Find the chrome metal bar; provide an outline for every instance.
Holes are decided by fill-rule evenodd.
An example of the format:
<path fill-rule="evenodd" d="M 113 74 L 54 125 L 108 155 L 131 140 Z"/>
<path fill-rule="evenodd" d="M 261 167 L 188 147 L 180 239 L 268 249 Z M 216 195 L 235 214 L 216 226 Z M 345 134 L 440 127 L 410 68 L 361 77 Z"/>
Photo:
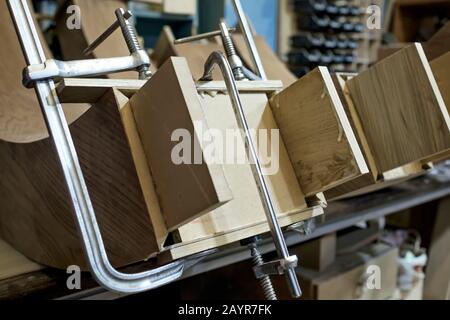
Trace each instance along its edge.
<path fill-rule="evenodd" d="M 63 110 L 58 98 L 53 80 L 35 81 L 35 88 L 42 111 L 46 120 L 47 126 L 56 148 L 73 206 L 77 225 L 86 257 L 92 273 L 100 285 L 109 290 L 120 293 L 136 293 L 156 288 L 171 282 L 181 277 L 184 269 L 184 261 L 178 261 L 147 272 L 136 274 L 123 274 L 114 269 L 108 259 L 94 211 L 69 129 Z M 14 22 L 19 39 L 23 49 L 26 60 L 29 65 L 39 65 L 45 62 L 46 58 L 42 47 L 26 0 L 8 0 L 9 9 Z"/>
<path fill-rule="evenodd" d="M 233 0 L 233 5 L 241 28 L 243 33 L 246 44 L 248 49 L 257 74 L 262 80 L 267 80 L 267 76 L 261 59 L 253 37 L 253 32 L 252 34 L 251 28 L 244 11 L 241 4 L 240 0 Z"/>
<path fill-rule="evenodd" d="M 213 52 L 209 57 L 205 65 L 205 72 L 202 80 L 212 80 L 212 74 L 215 64 L 219 66 L 224 78 L 234 111 L 240 128 L 243 132 L 243 138 L 245 142 L 246 149 L 251 165 L 254 177 L 256 181 L 260 195 L 265 211 L 273 240 L 278 253 L 281 258 L 286 261 L 292 261 L 293 257 L 289 255 L 288 249 L 280 226 L 278 222 L 277 217 L 268 187 L 266 183 L 261 163 L 258 156 L 258 152 L 255 144 L 252 139 L 250 128 L 240 98 L 236 83 L 233 76 L 233 72 L 227 59 L 221 52 Z M 301 297 L 301 292 L 294 266 L 291 266 L 284 271 L 291 293 L 295 297 Z"/>

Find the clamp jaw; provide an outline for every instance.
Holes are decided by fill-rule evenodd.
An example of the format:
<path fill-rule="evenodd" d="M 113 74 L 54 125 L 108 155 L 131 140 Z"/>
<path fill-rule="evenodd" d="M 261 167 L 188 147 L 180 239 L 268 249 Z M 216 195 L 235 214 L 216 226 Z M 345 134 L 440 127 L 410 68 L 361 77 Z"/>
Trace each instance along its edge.
<path fill-rule="evenodd" d="M 127 20 L 132 17 L 132 13 L 121 8 L 115 11 L 117 20 L 84 51 L 84 55 L 89 55 L 117 29 L 120 27 L 131 56 L 99 59 L 92 59 L 69 61 L 62 61 L 50 59 L 41 64 L 31 65 L 24 69 L 23 76 L 23 83 L 25 87 L 31 88 L 36 81 L 47 80 L 57 80 L 65 78 L 101 76 L 109 74 L 134 70 L 139 71 L 139 79 L 144 80 L 148 80 L 152 75 L 150 71 L 151 61 L 146 51 L 141 48 L 136 36 L 136 32 L 132 24 Z"/>

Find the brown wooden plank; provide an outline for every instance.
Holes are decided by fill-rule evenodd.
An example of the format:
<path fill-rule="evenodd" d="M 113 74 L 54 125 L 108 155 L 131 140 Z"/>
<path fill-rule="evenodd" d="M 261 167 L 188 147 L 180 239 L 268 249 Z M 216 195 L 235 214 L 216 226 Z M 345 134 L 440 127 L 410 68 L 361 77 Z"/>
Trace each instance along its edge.
<path fill-rule="evenodd" d="M 221 165 L 210 165 L 205 163 L 203 153 L 200 153 L 202 164 L 194 164 L 194 152 L 191 156 L 192 164 L 175 164 L 172 158 L 174 147 L 180 143 L 172 141 L 172 135 L 176 130 L 185 129 L 193 137 L 192 150 L 202 150 L 200 146 L 198 129 L 193 125 L 201 123 L 205 131 L 209 127 L 205 121 L 196 87 L 185 59 L 177 57 L 173 57 L 168 60 L 145 86 L 130 99 L 130 103 L 147 159 L 153 175 L 163 214 L 169 230 L 174 230 L 199 216 L 214 209 L 231 200 L 232 195 L 222 169 Z"/>
<path fill-rule="evenodd" d="M 72 212 L 72 208 L 58 160 L 51 139 L 45 139 L 29 144 L 16 144 L 0 141 L 0 208 L 0 234 L 9 243 L 26 256 L 42 264 L 64 269 L 69 265 L 75 264 L 87 267 Z M 111 90 L 70 127 L 82 168 L 107 250 L 114 265 L 121 266 L 147 259 L 151 255 L 158 251 L 151 222 L 139 183 L 132 157 L 113 92 Z"/>
<path fill-rule="evenodd" d="M 450 217 L 449 213 L 450 207 L 450 198 L 442 199 L 439 205 L 433 232 L 432 241 L 429 253 L 429 259 L 426 272 L 426 277 L 424 291 L 424 295 L 425 299 L 431 299 L 446 300 L 450 299 L 450 256 L 449 252 L 450 234 Z"/>
<path fill-rule="evenodd" d="M 326 68 L 318 68 L 289 87 L 271 99 L 271 105 L 276 119 L 301 186 L 303 191 L 308 196 L 325 191 L 368 172 L 367 166 L 355 136 L 331 78 Z"/>
<path fill-rule="evenodd" d="M 427 60 L 420 44 L 414 44 L 398 52 L 347 82 L 348 88 L 358 114 L 378 169 L 382 172 L 388 171 L 416 161 L 420 161 L 450 148 L 450 118 Z"/>
<path fill-rule="evenodd" d="M 0 71 L 2 75 L 0 82 L 0 97 L 2 98 L 0 102 L 0 140 L 8 141 L 16 143 L 27 143 L 36 141 L 48 137 L 48 133 L 46 127 L 34 90 L 23 87 L 22 82 L 22 71 L 27 66 L 8 10 L 6 1 L 0 1 L 0 33 L 2 40 L 2 46 L 0 46 L 0 60 L 4 62 L 0 64 Z M 71 123 L 87 110 L 87 106 L 72 106 L 66 110 L 66 116 L 69 123 Z M 42 41 L 43 47 L 47 57 L 52 58 L 51 54 L 39 29 L 38 33 Z"/>

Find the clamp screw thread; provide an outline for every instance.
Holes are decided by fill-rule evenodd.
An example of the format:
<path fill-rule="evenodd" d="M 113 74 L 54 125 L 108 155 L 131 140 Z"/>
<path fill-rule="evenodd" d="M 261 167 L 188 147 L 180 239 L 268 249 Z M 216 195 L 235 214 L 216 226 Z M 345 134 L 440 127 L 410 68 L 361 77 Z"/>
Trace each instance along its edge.
<path fill-rule="evenodd" d="M 269 276 L 267 275 L 258 280 L 259 281 L 263 290 L 265 298 L 269 301 L 275 301 L 277 300 L 277 296 L 271 280 Z M 259 267 L 263 265 L 264 261 L 262 256 L 260 252 L 256 247 L 257 246 L 253 246 L 251 249 L 251 253 L 253 262 L 256 267 Z"/>

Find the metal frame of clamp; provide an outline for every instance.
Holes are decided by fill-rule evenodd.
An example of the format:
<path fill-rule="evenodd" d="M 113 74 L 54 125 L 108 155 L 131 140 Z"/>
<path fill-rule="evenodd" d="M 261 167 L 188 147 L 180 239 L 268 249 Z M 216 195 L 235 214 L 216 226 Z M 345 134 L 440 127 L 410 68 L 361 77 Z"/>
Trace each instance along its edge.
<path fill-rule="evenodd" d="M 89 47 L 88 51 L 94 49 L 116 29 L 121 28 L 132 57 L 105 59 L 96 59 L 66 62 L 58 62 L 46 59 L 28 4 L 26 0 L 8 0 L 8 5 L 27 64 L 31 67 L 25 68 L 24 84 L 34 87 L 51 137 L 58 155 L 68 190 L 73 206 L 76 223 L 90 270 L 93 276 L 101 286 L 113 292 L 130 294 L 137 293 L 157 288 L 179 279 L 182 275 L 184 270 L 203 259 L 210 251 L 168 264 L 146 272 L 135 274 L 124 274 L 115 269 L 111 264 L 108 258 L 96 217 L 66 118 L 56 92 L 54 77 L 75 77 L 104 74 L 129 70 L 138 70 L 141 79 L 147 79 L 152 75 L 149 71 L 150 61 L 147 54 L 139 46 L 133 26 L 127 22 L 127 16 L 132 16 L 122 9 L 116 11 L 117 21 Z M 116 63 L 112 67 L 108 66 L 111 62 Z"/>

